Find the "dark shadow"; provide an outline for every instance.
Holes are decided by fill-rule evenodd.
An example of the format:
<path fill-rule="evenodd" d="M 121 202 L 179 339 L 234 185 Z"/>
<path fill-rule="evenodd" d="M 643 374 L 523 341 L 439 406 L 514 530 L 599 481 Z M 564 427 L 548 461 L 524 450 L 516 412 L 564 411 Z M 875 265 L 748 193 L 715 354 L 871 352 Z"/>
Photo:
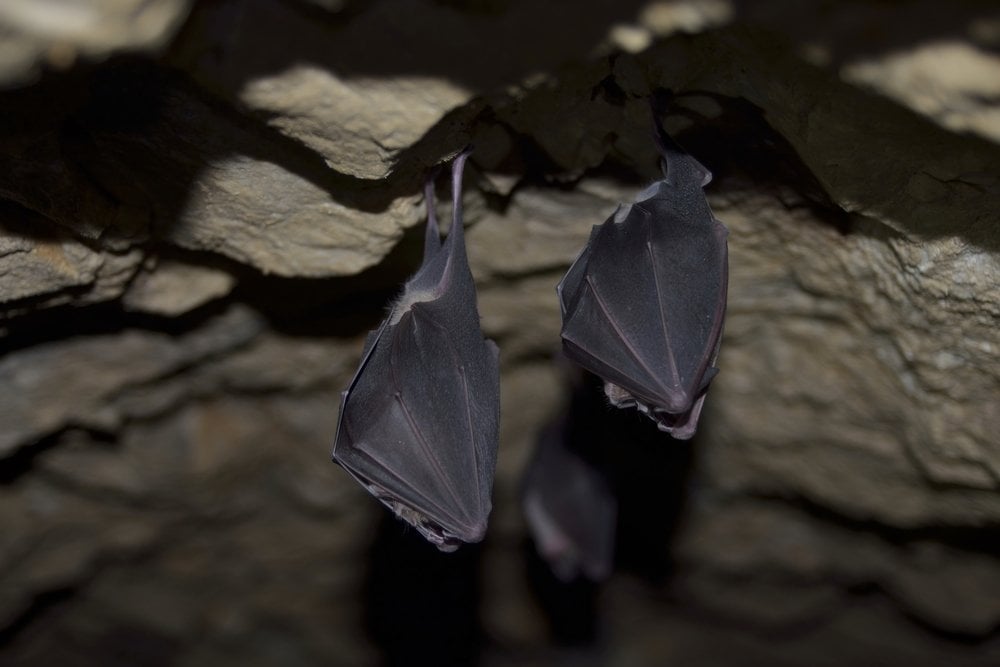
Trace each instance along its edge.
<path fill-rule="evenodd" d="M 223 158 L 241 156 L 274 163 L 328 193 L 334 200 L 353 209 L 369 212 L 383 212 L 396 197 L 417 192 L 419 182 L 370 182 L 331 170 L 320 155 L 267 125 L 266 119 L 256 118 L 206 96 L 185 77 L 147 60 L 119 56 L 93 72 L 88 81 L 86 103 L 68 118 L 60 136 L 69 158 L 92 171 L 97 182 L 124 185 L 123 191 L 113 193 L 116 200 L 151 209 L 153 238 L 168 232 L 187 202 L 190 186 L 199 174 Z"/>
<path fill-rule="evenodd" d="M 405 281 L 420 264 L 424 231 L 418 227 L 409 230 L 381 263 L 352 276 L 312 279 L 268 276 L 253 268 L 213 253 L 186 250 L 169 246 L 158 246 L 156 257 L 177 260 L 192 265 L 214 267 L 237 277 L 235 288 L 227 297 L 210 301 L 182 314 L 169 316 L 128 310 L 117 300 L 81 306 L 70 303 L 45 306 L 50 298 L 85 294 L 89 287 L 72 288 L 0 305 L 0 321 L 6 329 L 0 337 L 0 357 L 31 346 L 75 336 L 111 335 L 130 329 L 146 329 L 178 336 L 196 330 L 237 302 L 250 306 L 266 318 L 271 327 L 286 335 L 321 336 L 353 338 L 377 327 L 392 299 L 399 294 Z M 24 232 L 36 240 L 65 239 L 64 233 L 47 225 Z"/>
<path fill-rule="evenodd" d="M 163 64 L 125 56 L 65 73 L 50 73 L 36 86 L 0 94 L 5 114 L 5 155 L 0 158 L 0 196 L 10 198 L 65 227 L 111 239 L 160 239 L 175 225 L 199 173 L 226 156 L 247 156 L 272 162 L 326 190 L 335 200 L 361 211 L 383 211 L 395 197 L 419 191 L 419 175 L 443 145 L 460 146 L 473 124 L 492 122 L 483 101 L 450 113 L 399 159 L 399 167 L 387 181 L 369 182 L 332 171 L 318 153 L 270 126 L 263 115 L 248 113 L 234 102 L 244 83 L 265 75 L 281 73 L 298 64 L 312 64 L 344 78 L 386 78 L 408 74 L 446 80 L 482 92 L 495 91 L 533 71 L 558 72 L 565 62 L 587 62 L 612 25 L 631 22 L 645 3 L 638 0 L 534 3 L 529 0 L 346 2 L 340 12 L 325 11 L 312 3 L 259 0 L 215 0 L 197 4 Z M 963 35 L 980 12 L 973 6 L 944 11 L 934 3 L 867 5 L 854 4 L 858 22 L 816 22 L 814 2 L 790 12 L 740 1 L 733 19 L 764 31 L 770 24 L 802 21 L 802 42 L 827 37 L 837 49 L 837 63 L 869 49 L 857 37 L 860 27 L 884 26 L 878 48 L 892 50 L 940 36 Z M 706 148 L 719 152 L 735 148 L 733 137 L 758 144 L 746 165 L 776 181 L 787 174 L 835 218 L 844 218 L 817 192 L 815 179 L 793 162 L 773 131 L 748 112 L 753 106 L 734 101 L 719 121 L 700 126 L 700 131 L 730 130 L 707 136 Z M 997 149 L 987 141 L 957 137 L 925 119 L 928 144 L 938 143 L 936 134 L 966 144 L 965 150 Z M 920 123 L 917 115 L 883 98 L 856 91 L 857 104 L 878 103 Z M 689 40 L 714 40 L 721 49 L 740 35 L 728 28 Z M 635 58 L 649 66 L 665 55 L 655 45 Z M 602 84 L 606 99 L 621 98 L 622 89 L 606 76 Z M 969 240 L 982 245 L 990 236 L 982 225 L 969 231 Z M 952 220 L 939 230 L 915 229 L 919 232 L 943 233 L 956 229 Z M 198 82 L 164 64 L 198 73 Z M 833 17 L 849 15 L 845 11 L 822 7 Z M 529 157 L 521 167 L 530 171 L 535 160 Z"/>
<path fill-rule="evenodd" d="M 75 431 L 85 432 L 92 442 L 107 445 L 117 444 L 117 434 L 113 433 L 101 432 L 91 429 L 69 426 L 47 435 L 33 442 L 23 444 L 19 447 L 0 459 L 0 488 L 13 484 L 23 475 L 31 471 L 39 457 L 48 451 L 60 445 L 68 432 Z"/>
<path fill-rule="evenodd" d="M 557 70 L 568 62 L 587 60 L 606 37 L 610 26 L 634 21 L 638 11 L 647 4 L 642 0 L 557 0 L 541 3 L 530 0 L 481 0 L 465 1 L 377 0 L 347 3 L 345 12 L 321 12 L 303 2 L 288 3 L 271 0 L 220 0 L 197 3 L 169 58 L 184 65 L 196 62 L 206 77 L 221 83 L 222 88 L 235 90 L 248 80 L 283 72 L 294 64 L 309 64 L 347 78 L 387 78 L 416 75 L 446 80 L 478 92 L 488 92 L 520 80 L 532 72 Z M 260 48 L 262 37 L 268 36 L 268 49 Z"/>
<path fill-rule="evenodd" d="M 212 82 L 233 91 L 249 80 L 286 71 L 292 64 L 308 64 L 331 71 L 344 78 L 386 78 L 415 75 L 444 79 L 479 92 L 490 92 L 539 71 L 556 71 L 566 63 L 590 60 L 613 25 L 634 24 L 647 3 L 640 0 L 558 0 L 542 3 L 525 0 L 348 0 L 332 11 L 305 0 L 215 0 L 197 3 L 169 58 L 183 67 L 195 63 Z M 988 16 L 988 3 L 968 3 L 949 8 L 932 1 L 904 2 L 784 3 L 735 0 L 728 25 L 743 24 L 773 39 L 795 39 L 788 45 L 823 44 L 835 68 L 853 59 L 908 49 L 915 44 L 944 39 L 968 40 L 974 22 Z M 259 48 L 266 36 L 269 49 Z"/>
<path fill-rule="evenodd" d="M 583 380 L 572 390 L 565 420 L 564 438 L 568 447 L 606 476 L 618 502 L 618 513 L 615 546 L 615 570 L 633 573 L 654 585 L 662 584 L 673 571 L 670 546 L 683 515 L 692 463 L 692 443 L 674 439 L 658 430 L 654 422 L 633 409 L 618 409 L 609 405 L 603 391 L 603 381 L 590 373 L 582 372 Z M 590 645 L 600 640 L 601 632 L 598 600 L 601 584 L 580 575 L 569 581 L 560 580 L 538 553 L 536 545 L 528 537 L 524 549 L 527 575 L 532 592 L 547 618 L 554 640 L 562 645 Z"/>
<path fill-rule="evenodd" d="M 776 504 L 783 508 L 793 508 L 819 523 L 828 525 L 857 534 L 876 534 L 884 541 L 895 546 L 904 547 L 926 543 L 938 543 L 958 550 L 994 556 L 997 552 L 996 544 L 1000 544 L 1000 521 L 985 522 L 980 525 L 928 524 L 909 527 L 894 526 L 875 520 L 846 516 L 801 495 L 769 495 L 754 493 L 748 495 L 758 501 Z M 968 488 L 954 487 L 965 493 L 970 493 Z M 982 490 L 984 497 L 994 492 Z"/>
<path fill-rule="evenodd" d="M 884 239 L 903 236 L 911 238 L 959 237 L 976 247 L 996 251 L 1000 249 L 990 212 L 1000 206 L 1000 186 L 992 175 L 973 173 L 942 181 L 931 173 L 935 163 L 954 164 L 959 156 L 980 155 L 982 164 L 1000 164 L 1000 147 L 982 138 L 950 132 L 924 117 L 889 100 L 838 81 L 830 81 L 831 91 L 847 107 L 869 109 L 884 127 L 894 119 L 895 138 L 878 136 L 872 146 L 859 143 L 874 138 L 862 127 L 841 131 L 845 141 L 860 142 L 849 149 L 856 152 L 856 159 L 871 167 L 871 154 L 884 155 L 886 180 L 922 176 L 943 186 L 942 198 L 919 205 L 908 197 L 887 194 L 876 201 L 857 179 L 842 179 L 839 195 L 858 198 L 860 208 L 871 205 L 875 216 L 883 216 L 902 231 L 871 218 L 844 210 L 800 155 L 794 146 L 770 124 L 766 110 L 744 99 L 698 89 L 657 92 L 670 100 L 662 117 L 675 140 L 713 172 L 713 180 L 705 189 L 710 198 L 715 191 L 739 198 L 744 193 L 768 193 L 788 209 L 805 208 L 811 217 L 843 234 L 863 234 Z M 651 140 L 647 158 L 610 152 L 606 161 L 580 178 L 599 175 L 642 186 L 659 176 Z M 898 136 L 914 137 L 914 149 L 927 157 L 928 170 L 916 175 L 901 171 L 894 157 L 911 160 Z M 665 43 L 655 46 L 642 56 L 651 62 L 670 55 L 669 50 L 658 51 Z M 816 69 L 816 77 L 830 77 L 827 72 Z M 599 89 L 606 90 L 610 84 L 603 80 Z M 715 36 L 723 47 L 728 40 Z"/>
<path fill-rule="evenodd" d="M 64 603 L 74 598 L 78 592 L 78 588 L 68 586 L 39 593 L 29 603 L 25 605 L 23 610 L 2 628 L 0 628 L 0 648 L 8 646 L 27 628 L 38 621 Z"/>
<path fill-rule="evenodd" d="M 199 91 L 187 78 L 150 60 L 120 55 L 100 65 L 47 76 L 34 86 L 21 90 L 0 92 L 0 103 L 6 118 L 0 132 L 0 199 L 17 204 L 84 241 L 103 248 L 154 245 L 175 234 L 200 175 L 225 159 L 244 157 L 275 164 L 329 194 L 331 199 L 351 209 L 372 213 L 384 212 L 394 199 L 419 192 L 419 173 L 404 174 L 385 182 L 372 183 L 330 170 L 320 155 L 271 128 L 264 119 L 252 117 Z"/>
<path fill-rule="evenodd" d="M 780 28 L 786 34 L 794 34 L 797 44 L 823 45 L 833 69 L 855 60 L 901 51 L 907 51 L 917 44 L 949 41 L 964 42 L 969 40 L 976 22 L 988 20 L 989 12 L 996 7 L 988 2 L 959 3 L 946 6 L 933 0 L 868 2 L 858 1 L 831 3 L 822 1 L 789 3 L 746 0 L 732 0 L 735 18 L 756 29 L 775 31 Z M 998 53 L 995 41 L 991 44 L 988 39 L 980 39 L 980 47 Z"/>
<path fill-rule="evenodd" d="M 93 634 L 73 623 L 66 623 L 65 618 L 74 612 L 71 604 L 79 593 L 80 589 L 62 588 L 39 594 L 21 615 L 5 628 L 0 629 L 0 646 L 4 651 L 4 664 L 19 667 L 47 667 L 54 664 L 63 667 L 88 667 L 95 664 L 118 666 L 169 667 L 176 664 L 182 651 L 182 644 L 176 639 L 137 624 L 116 624 Z"/>
<path fill-rule="evenodd" d="M 634 409 L 618 409 L 609 404 L 604 393 L 602 380 L 589 372 L 583 372 L 584 381 L 574 392 L 568 410 L 568 439 L 579 454 L 605 473 L 618 501 L 615 566 L 617 570 L 629 571 L 655 583 L 663 582 L 672 570 L 669 547 L 683 513 L 692 461 L 692 441 L 679 441 L 658 430 L 654 422 Z"/>
<path fill-rule="evenodd" d="M 522 546 L 522 551 L 529 588 L 545 615 L 553 641 L 558 645 L 584 647 L 593 645 L 600 640 L 600 615 L 598 605 L 598 597 L 601 585 L 581 575 L 569 581 L 564 581 L 557 577 L 550 566 L 539 554 L 534 542 L 526 537 Z"/>
<path fill-rule="evenodd" d="M 481 593 L 479 580 L 482 548 L 479 544 L 462 546 L 454 553 L 443 553 L 429 543 L 414 529 L 384 511 L 369 556 L 363 603 L 366 630 L 380 650 L 383 667 L 470 667 L 477 664 L 483 640 L 479 612 Z"/>
<path fill-rule="evenodd" d="M 844 235 L 852 231 L 852 217 L 836 204 L 790 143 L 767 122 L 765 111 L 747 100 L 705 91 L 691 90 L 675 95 L 660 91 L 667 109 L 666 118 L 681 116 L 692 124 L 675 136 L 676 140 L 712 172 L 713 179 L 706 189 L 748 188 L 760 192 L 770 192 L 789 208 L 808 207 L 812 217 L 833 227 Z M 710 118 L 691 107 L 706 100 L 713 102 L 722 111 Z M 794 193 L 796 199 L 788 200 L 789 193 Z"/>
<path fill-rule="evenodd" d="M 682 518 L 688 492 L 687 483 L 691 471 L 693 442 L 677 440 L 658 430 L 655 423 L 634 409 L 619 409 L 608 405 L 603 390 L 603 381 L 588 373 L 587 384 L 589 391 L 582 393 L 576 409 L 579 438 L 593 449 L 602 451 L 604 464 L 618 499 L 619 509 L 616 545 L 616 569 L 631 572 L 655 584 L 664 582 L 673 570 L 670 554 L 670 544 Z"/>

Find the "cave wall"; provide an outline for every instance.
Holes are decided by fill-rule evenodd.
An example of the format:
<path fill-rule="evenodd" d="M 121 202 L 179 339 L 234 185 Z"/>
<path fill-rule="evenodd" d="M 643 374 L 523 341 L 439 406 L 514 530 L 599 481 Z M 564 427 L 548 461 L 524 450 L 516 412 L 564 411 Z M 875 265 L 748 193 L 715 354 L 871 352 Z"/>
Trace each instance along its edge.
<path fill-rule="evenodd" d="M 529 2 L 525 0 L 244 0 L 56 3 L 11 0 L 0 12 L 0 662 L 29 665 L 373 664 L 386 655 L 386 635 L 406 633 L 372 598 L 417 605 L 435 631 L 478 632 L 456 609 L 478 607 L 482 633 L 452 657 L 490 664 L 839 664 L 984 665 L 1000 663 L 1000 229 L 1000 15 L 989 2 L 739 2 Z M 552 625 L 527 576 L 518 482 L 540 427 L 567 406 L 570 381 L 556 355 L 560 325 L 554 287 L 597 223 L 658 175 L 645 98 L 659 88 L 675 94 L 667 128 L 715 174 L 707 197 L 730 231 L 729 309 L 720 367 L 695 442 L 677 443 L 628 421 L 602 425 L 631 475 L 620 531 L 619 571 L 605 585 L 587 589 L 598 627 L 582 648 L 553 649 Z M 502 348 L 502 440 L 490 534 L 482 547 L 463 548 L 451 561 L 426 552 L 328 458 L 340 392 L 355 369 L 363 338 L 419 259 L 423 174 L 471 141 L 476 147 L 465 192 L 467 237 L 484 332 Z M 423 632 L 410 651 L 430 652 L 439 638 Z"/>

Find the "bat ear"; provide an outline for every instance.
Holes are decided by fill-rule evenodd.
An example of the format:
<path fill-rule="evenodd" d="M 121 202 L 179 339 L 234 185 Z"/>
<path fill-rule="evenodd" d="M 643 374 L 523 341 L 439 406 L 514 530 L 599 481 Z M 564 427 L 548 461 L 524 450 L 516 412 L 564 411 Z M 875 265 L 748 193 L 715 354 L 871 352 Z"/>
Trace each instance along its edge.
<path fill-rule="evenodd" d="M 668 156 L 665 152 L 661 160 L 661 168 L 667 181 L 675 184 L 677 180 L 673 172 L 682 170 L 686 170 L 692 174 L 696 182 L 703 188 L 711 182 L 713 177 L 712 173 L 691 155 L 684 153 L 679 159 L 676 155 Z"/>
<path fill-rule="evenodd" d="M 474 149 L 469 144 L 456 156 L 452 164 L 452 196 L 453 208 L 452 225 L 449 231 L 448 241 L 453 250 L 459 246 L 464 247 L 464 231 L 463 218 L 462 195 L 463 176 L 465 164 Z"/>
<path fill-rule="evenodd" d="M 442 243 L 440 239 L 438 224 L 434 203 L 434 176 L 437 172 L 432 172 L 425 183 L 424 194 L 428 210 L 428 215 L 423 260 L 420 268 L 406 283 L 404 295 L 398 303 L 409 303 L 407 295 L 420 294 L 439 294 L 450 284 L 455 271 L 468 264 L 463 233 L 462 212 L 462 176 L 465 162 L 471 152 L 471 147 L 467 147 L 454 159 L 452 170 L 453 223 L 446 240 Z"/>
<path fill-rule="evenodd" d="M 427 210 L 427 221 L 423 259 L 422 264 L 426 265 L 441 247 L 440 235 L 435 208 L 435 180 L 440 171 L 440 167 L 436 167 L 428 173 L 425 182 L 424 189 L 425 203 Z"/>
<path fill-rule="evenodd" d="M 652 116 L 654 140 L 661 154 L 661 167 L 666 181 L 675 186 L 682 180 L 693 180 L 702 188 L 709 184 L 713 178 L 711 172 L 676 143 L 665 131 L 660 121 L 663 104 L 662 100 L 657 100 L 656 95 L 650 95 L 650 107 Z"/>

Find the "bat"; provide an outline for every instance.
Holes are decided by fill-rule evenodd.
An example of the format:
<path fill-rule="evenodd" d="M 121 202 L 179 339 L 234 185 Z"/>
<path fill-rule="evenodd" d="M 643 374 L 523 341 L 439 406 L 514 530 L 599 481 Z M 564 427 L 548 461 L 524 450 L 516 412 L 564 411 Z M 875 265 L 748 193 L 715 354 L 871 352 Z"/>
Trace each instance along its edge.
<path fill-rule="evenodd" d="M 702 189 L 711 181 L 711 173 L 670 139 L 659 122 L 654 104 L 654 137 L 659 148 L 664 178 L 641 191 L 633 203 L 620 205 L 604 224 L 593 227 L 588 243 L 557 286 L 562 316 L 561 338 L 566 356 L 604 380 L 605 393 L 611 403 L 620 408 L 634 407 L 655 421 L 659 429 L 681 440 L 694 436 L 710 382 L 715 376 L 727 300 L 728 268 L 726 227 L 714 217 Z"/>
<path fill-rule="evenodd" d="M 522 491 L 522 508 L 539 555 L 547 561 L 556 577 L 564 582 L 570 582 L 582 574 L 593 581 L 601 581 L 609 576 L 613 566 L 617 509 L 617 502 L 607 481 L 601 471 L 574 449 L 571 430 L 567 417 L 563 416 L 542 430 L 532 462 L 526 470 Z"/>
<path fill-rule="evenodd" d="M 416 528 L 423 537 L 443 551 L 454 551 L 462 543 L 479 542 L 484 536 L 489 515 L 499 436 L 499 371 L 497 346 L 482 335 L 476 303 L 476 292 L 466 253 L 462 216 L 462 173 L 471 149 L 464 150 L 452 164 L 453 219 L 447 239 L 441 243 L 434 207 L 433 176 L 424 185 L 428 215 L 422 264 L 410 279 L 378 329 L 368 335 L 358 370 L 343 394 L 332 458 L 393 513 Z"/>

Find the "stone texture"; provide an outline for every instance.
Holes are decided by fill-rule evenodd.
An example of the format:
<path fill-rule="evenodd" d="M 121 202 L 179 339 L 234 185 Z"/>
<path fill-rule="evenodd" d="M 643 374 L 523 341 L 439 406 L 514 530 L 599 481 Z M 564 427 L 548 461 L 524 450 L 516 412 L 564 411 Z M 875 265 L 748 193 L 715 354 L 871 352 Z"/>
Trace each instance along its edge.
<path fill-rule="evenodd" d="M 228 349 L 247 343 L 261 330 L 261 321 L 246 309 L 236 308 L 214 320 L 207 326 L 176 339 L 161 333 L 137 330 L 117 334 L 74 339 L 39 345 L 0 360 L 0 377 L 8 391 L 0 408 L 0 452 L 9 453 L 20 445 L 29 444 L 68 426 L 85 427 L 100 430 L 112 430 L 118 428 L 122 415 L 109 403 L 127 387 L 147 384 Z"/>
<path fill-rule="evenodd" d="M 992 352 L 999 342 L 992 305 L 997 303 L 995 256 L 950 240 L 911 241 L 866 222 L 845 238 L 833 230 L 813 227 L 809 234 L 798 233 L 809 222 L 777 203 L 757 199 L 750 218 L 736 213 L 731 204 L 718 205 L 715 212 L 730 225 L 734 257 L 724 362 L 732 372 L 710 401 L 721 410 L 742 405 L 735 413 L 717 417 L 719 445 L 708 452 L 726 487 L 802 495 L 858 519 L 873 519 L 900 526 L 946 524 L 987 525 L 997 518 L 997 452 L 988 433 L 997 428 L 992 404 L 1000 387 Z M 774 247 L 790 248 L 797 247 L 780 268 L 767 257 Z M 749 313 L 790 312 L 795 316 L 762 322 Z M 760 378 L 782 378 L 766 395 L 759 393 Z M 804 415 L 814 413 L 822 405 L 822 433 Z M 963 280 L 963 266 L 976 265 L 975 278 Z M 731 391 L 744 398 L 735 402 L 725 396 Z"/>
<path fill-rule="evenodd" d="M 485 665 L 841 664 L 990 665 L 1000 662 L 1000 567 L 995 548 L 999 514 L 1000 280 L 997 14 L 981 2 L 898 2 L 633 2 L 225 0 L 211 3 L 8 3 L 0 12 L 0 126 L 0 637 L 3 664 L 303 665 L 376 663 L 379 654 L 377 621 L 389 609 L 411 610 L 408 628 L 451 613 L 474 615 L 474 584 L 456 584 L 464 564 L 479 565 Z M 607 459 L 621 497 L 620 570 L 600 592 L 566 599 L 576 615 L 595 609 L 599 640 L 574 649 L 554 648 L 547 623 L 556 611 L 539 597 L 519 508 L 519 479 L 540 427 L 568 405 L 570 381 L 557 356 L 559 320 L 555 286 L 597 223 L 658 175 L 646 97 L 656 87 L 676 93 L 667 128 L 716 174 L 707 192 L 715 212 L 731 229 L 729 314 L 720 364 L 696 443 L 647 439 L 625 415 L 599 404 L 585 415 L 614 446 Z M 399 282 L 420 263 L 423 174 L 471 140 L 475 145 L 465 195 L 468 246 L 484 331 L 502 347 L 502 439 L 490 534 L 484 546 L 442 561 L 421 551 L 329 457 L 340 392 L 355 370 L 365 332 L 376 325 Z M 373 578 L 388 572 L 435 594 L 372 603 Z M 420 636 L 448 647 L 445 627 Z"/>
<path fill-rule="evenodd" d="M 180 315 L 206 303 L 229 293 L 236 281 L 234 276 L 220 269 L 181 262 L 174 260 L 165 260 L 151 264 L 132 281 L 122 299 L 123 306 L 127 309 L 168 316 Z"/>
<path fill-rule="evenodd" d="M 415 224 L 418 212 L 413 198 L 402 198 L 393 202 L 384 214 L 356 210 L 333 200 L 326 191 L 272 163 L 243 157 L 236 157 L 213 164 L 199 180 L 200 194 L 192 198 L 183 212 L 180 224 L 168 234 L 181 247 L 216 251 L 269 272 L 287 276 L 315 276 L 352 274 L 370 266 L 387 253 L 402 232 L 402 224 Z M 258 223 L 247 225 L 248 218 Z M 269 231 L 280 226 L 281 232 Z"/>
<path fill-rule="evenodd" d="M 42 68 L 65 69 L 71 67 L 78 58 L 96 59 L 124 49 L 159 49 L 166 43 L 187 15 L 190 4 L 187 0 L 87 0 L 70 4 L 49 0 L 11 0 L 0 7 L 0 86 L 23 85 L 35 79 Z"/>
<path fill-rule="evenodd" d="M 352 274 L 377 263 L 400 237 L 404 227 L 415 223 L 419 215 L 413 194 L 399 195 L 398 187 L 367 191 L 327 170 L 299 147 L 265 132 L 263 137 L 182 86 L 153 89 L 147 78 L 158 76 L 141 67 L 114 72 L 104 84 L 103 93 L 86 111 L 93 126 L 92 135 L 97 154 L 93 155 L 101 179 L 123 199 L 148 209 L 148 234 L 184 248 L 218 253 L 272 274 L 313 277 Z M 98 118 L 122 86 L 138 95 L 160 99 L 140 102 L 142 121 L 122 129 Z M 206 138 L 206 127 L 214 129 Z"/>
<path fill-rule="evenodd" d="M 72 287 L 93 284 L 103 263 L 101 254 L 76 241 L 66 238 L 30 238 L 27 227 L 19 229 L 8 229 L 0 239 L 0 297 L 6 302 L 34 296 L 50 294 Z"/>
<path fill-rule="evenodd" d="M 699 510 L 697 525 L 683 536 L 677 553 L 699 577 L 692 578 L 691 586 L 717 584 L 726 579 L 766 582 L 779 586 L 782 580 L 817 589 L 834 582 L 842 589 L 878 586 L 913 616 L 942 631 L 958 635 L 988 636 L 1000 621 L 1000 605 L 996 604 L 1000 573 L 995 559 L 986 554 L 969 553 L 940 544 L 930 535 L 892 542 L 855 530 L 851 524 L 819 527 L 807 514 L 771 501 L 751 502 L 714 503 Z M 777 607 L 771 608 L 772 623 L 794 622 L 803 615 L 801 608 L 792 612 Z M 815 608 L 822 615 L 838 606 L 828 598 Z M 739 547 L 720 552 L 716 546 L 724 539 Z M 808 595 L 794 604 L 809 602 Z"/>
<path fill-rule="evenodd" d="M 994 102 L 1000 97 L 1000 57 L 984 49 L 958 41 L 925 44 L 914 51 L 903 54 L 890 55 L 880 60 L 854 62 L 844 66 L 842 74 L 845 80 L 869 86 L 917 111 L 930 117 L 950 130 L 972 132 L 996 141 L 1000 140 L 998 111 Z M 993 45 L 1000 43 L 998 38 Z"/>

